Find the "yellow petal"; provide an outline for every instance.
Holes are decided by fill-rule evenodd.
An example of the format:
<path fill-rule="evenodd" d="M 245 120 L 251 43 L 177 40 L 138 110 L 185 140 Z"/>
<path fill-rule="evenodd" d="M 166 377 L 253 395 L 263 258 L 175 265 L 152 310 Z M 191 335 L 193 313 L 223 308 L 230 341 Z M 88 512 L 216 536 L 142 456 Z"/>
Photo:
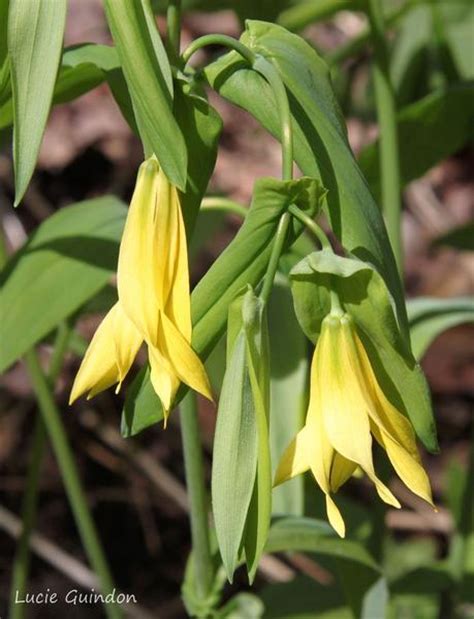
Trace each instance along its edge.
<path fill-rule="evenodd" d="M 157 342 L 158 314 L 160 307 L 158 294 L 161 286 L 159 267 L 160 257 L 157 252 L 158 219 L 157 214 L 157 196 L 159 173 L 157 161 L 153 157 L 142 164 L 139 171 L 135 190 L 131 202 L 120 247 L 117 275 L 119 298 L 126 313 L 143 335 L 146 340 L 154 346 Z"/>
<path fill-rule="evenodd" d="M 86 392 L 90 392 L 90 397 L 111 386 L 119 380 L 119 375 L 116 363 L 114 334 L 113 329 L 114 316 L 116 306 L 114 306 L 104 318 L 95 333 L 90 343 L 75 379 L 70 395 L 69 404 L 71 404 L 79 397 Z"/>
<path fill-rule="evenodd" d="M 177 328 L 168 318 L 165 314 L 160 313 L 159 342 L 159 349 L 162 355 L 170 364 L 179 379 L 193 389 L 212 401 L 213 399 L 209 381 L 204 367 L 201 361 L 189 344 Z"/>
<path fill-rule="evenodd" d="M 163 356 L 158 349 L 149 346 L 148 350 L 151 369 L 150 378 L 154 389 L 161 401 L 163 407 L 165 427 L 180 381 L 169 362 Z"/>
<path fill-rule="evenodd" d="M 133 322 L 127 317 L 119 302 L 113 307 L 113 331 L 115 346 L 115 356 L 118 373 L 119 381 L 116 392 L 118 392 L 124 379 L 128 372 L 134 360 L 143 341 L 142 337 Z"/>
<path fill-rule="evenodd" d="M 330 487 L 332 492 L 336 492 L 354 473 L 358 465 L 340 455 L 339 453 L 335 452 L 332 463 L 330 478 Z"/>
<path fill-rule="evenodd" d="M 379 443 L 385 450 L 395 470 L 404 483 L 416 494 L 433 505 L 430 485 L 428 477 L 422 466 L 416 443 L 415 433 L 409 420 L 392 405 L 386 397 L 379 385 L 364 347 L 356 333 L 354 341 L 362 370 L 367 379 L 367 383 L 371 404 L 367 410 L 371 419 L 371 426 L 372 432 Z"/>
<path fill-rule="evenodd" d="M 142 338 L 133 324 L 127 317 L 119 303 L 116 303 L 110 310 L 101 323 L 95 333 L 86 352 L 73 385 L 70 398 L 70 404 L 86 391 L 89 399 L 98 393 L 117 383 L 121 384 L 130 368 L 142 342 Z"/>
<path fill-rule="evenodd" d="M 285 451 L 280 461 L 275 474 L 274 487 L 294 477 L 299 474 L 306 472 L 309 468 L 309 462 L 307 456 L 308 447 L 306 445 L 305 427 L 296 434 L 296 436 Z"/>
<path fill-rule="evenodd" d="M 326 509 L 329 521 L 332 527 L 333 527 L 340 537 L 345 538 L 345 524 L 341 514 L 339 510 L 330 495 L 326 493 Z"/>
<path fill-rule="evenodd" d="M 318 356 L 320 360 L 318 376 L 318 382 L 324 419 L 324 425 L 328 438 L 334 449 L 347 459 L 359 465 L 374 483 L 380 498 L 393 506 L 400 507 L 399 503 L 390 491 L 376 476 L 372 457 L 372 440 L 365 393 L 365 386 L 360 379 L 360 373 L 357 369 L 358 360 L 350 345 L 351 332 L 344 328 L 339 318 L 330 317 L 324 321 L 320 338 Z"/>
<path fill-rule="evenodd" d="M 189 343 L 190 342 L 192 326 L 191 322 L 189 276 L 187 245 L 186 234 L 177 189 L 169 183 L 161 170 L 157 198 L 160 233 L 157 238 L 157 252 L 161 258 L 159 263 L 161 272 L 160 280 L 162 288 L 160 292 L 165 313 L 175 325 Z"/>
<path fill-rule="evenodd" d="M 422 498 L 434 507 L 431 491 L 429 479 L 422 465 L 415 459 L 387 433 L 379 428 L 374 424 L 372 431 L 376 439 L 385 450 L 397 474 L 400 478 L 411 491 Z"/>

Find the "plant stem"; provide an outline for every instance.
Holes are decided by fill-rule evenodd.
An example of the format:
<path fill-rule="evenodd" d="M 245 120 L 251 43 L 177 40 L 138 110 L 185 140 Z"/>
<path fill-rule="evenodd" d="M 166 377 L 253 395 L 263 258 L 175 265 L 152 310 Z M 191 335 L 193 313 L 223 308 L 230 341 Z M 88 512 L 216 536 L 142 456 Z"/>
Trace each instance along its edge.
<path fill-rule="evenodd" d="M 280 129 L 282 149 L 282 176 L 283 180 L 291 180 L 293 177 L 293 146 L 292 123 L 291 113 L 286 88 L 277 70 L 271 62 L 260 56 L 253 62 L 253 68 L 263 76 L 272 88 L 280 118 Z"/>
<path fill-rule="evenodd" d="M 278 72 L 272 63 L 262 57 L 257 57 L 252 67 L 261 74 L 268 82 L 274 94 L 280 118 L 280 129 L 282 149 L 282 180 L 291 180 L 293 176 L 293 142 L 291 112 L 285 86 Z M 283 249 L 291 219 L 290 215 L 288 210 L 281 216 L 273 245 L 260 297 L 266 303 L 269 298 L 278 266 L 279 259 Z"/>
<path fill-rule="evenodd" d="M 215 196 L 211 197 L 204 197 L 201 203 L 201 211 L 222 211 L 240 216 L 245 219 L 248 212 L 248 209 L 242 205 L 230 199 L 224 197 Z"/>
<path fill-rule="evenodd" d="M 25 615 L 25 605 L 16 603 L 16 599 L 24 599 L 30 564 L 30 555 L 29 542 L 36 518 L 39 480 L 41 475 L 41 469 L 46 443 L 46 436 L 44 424 L 40 415 L 36 416 L 33 441 L 26 480 L 21 512 L 22 530 L 18 543 L 12 570 L 12 581 L 11 586 L 9 616 L 13 619 L 22 619 Z"/>
<path fill-rule="evenodd" d="M 13 563 L 10 605 L 10 615 L 12 619 L 21 619 L 25 614 L 25 605 L 15 603 L 17 595 L 20 599 L 24 599 L 30 562 L 29 542 L 36 518 L 37 502 L 39 491 L 39 482 L 46 443 L 46 436 L 44 422 L 39 414 L 36 418 L 32 447 L 23 498 L 21 518 L 23 527 L 18 543 L 15 558 Z M 69 325 L 65 322 L 59 325 L 48 372 L 48 380 L 50 384 L 54 385 L 59 374 L 67 347 L 71 330 Z"/>
<path fill-rule="evenodd" d="M 289 224 L 291 219 L 289 213 L 285 212 L 280 219 L 267 268 L 265 275 L 264 282 L 260 296 L 260 297 L 266 304 L 270 296 L 281 253 L 286 239 Z"/>
<path fill-rule="evenodd" d="M 111 593 L 114 587 L 108 565 L 102 549 L 80 480 L 72 452 L 62 422 L 60 413 L 56 405 L 49 385 L 40 365 L 36 351 L 31 349 L 25 356 L 26 364 L 38 402 L 43 421 L 49 436 L 61 473 L 70 504 L 85 550 L 90 562 L 100 581 L 101 590 L 104 594 Z M 104 605 L 105 613 L 112 619 L 123 617 L 120 609 L 112 604 Z"/>
<path fill-rule="evenodd" d="M 382 203 L 389 236 L 400 273 L 402 272 L 403 257 L 401 231 L 401 189 L 398 140 L 395 99 L 389 73 L 389 58 L 385 38 L 384 24 L 380 0 L 368 0 L 367 5 L 370 25 L 375 54 L 375 62 L 373 71 L 376 105 L 379 124 L 380 142 L 380 162 L 382 197 Z"/>
<path fill-rule="evenodd" d="M 327 249 L 332 251 L 332 247 L 328 238 L 322 228 L 300 209 L 295 205 L 290 205 L 289 212 L 309 229 L 317 238 L 321 245 L 322 249 Z"/>
<path fill-rule="evenodd" d="M 167 40 L 169 53 L 177 59 L 179 59 L 181 32 L 181 0 L 169 0 L 167 12 Z"/>
<path fill-rule="evenodd" d="M 194 40 L 183 53 L 182 57 L 184 64 L 188 63 L 192 55 L 198 50 L 208 45 L 220 45 L 237 51 L 250 65 L 253 65 L 255 58 L 255 54 L 247 47 L 238 40 L 230 36 L 218 34 L 212 34 L 208 35 L 205 35 Z"/>
<path fill-rule="evenodd" d="M 195 580 L 198 594 L 203 600 L 209 594 L 213 580 L 213 568 L 209 534 L 208 510 L 205 483 L 203 459 L 198 419 L 196 396 L 195 392 L 189 391 L 181 403 L 180 410 L 181 429 L 187 489 L 189 494 L 190 510 L 190 518 Z"/>

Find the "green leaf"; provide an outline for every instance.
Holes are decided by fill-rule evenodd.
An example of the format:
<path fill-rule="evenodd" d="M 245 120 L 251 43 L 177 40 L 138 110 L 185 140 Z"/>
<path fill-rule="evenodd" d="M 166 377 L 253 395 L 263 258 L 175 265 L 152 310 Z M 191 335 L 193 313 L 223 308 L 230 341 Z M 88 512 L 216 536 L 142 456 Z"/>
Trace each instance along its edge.
<path fill-rule="evenodd" d="M 353 615 L 349 608 L 345 606 L 342 599 L 343 595 L 338 586 L 323 586 L 306 576 L 298 576 L 289 582 L 266 585 L 261 592 L 261 598 L 265 608 L 264 619 L 353 619 Z"/>
<path fill-rule="evenodd" d="M 474 84 L 458 84 L 444 90 L 438 91 L 402 109 L 397 116 L 399 141 L 401 179 L 404 185 L 420 177 L 432 167 L 464 146 L 470 139 L 472 123 L 472 106 L 474 94 Z M 365 176 L 375 195 L 380 196 L 379 155 L 379 141 L 363 149 L 358 160 Z"/>
<path fill-rule="evenodd" d="M 9 0 L 0 0 L 0 106 L 10 95 L 10 85 L 9 81 L 10 75 L 10 68 L 8 54 L 7 38 L 8 34 L 8 20 Z"/>
<path fill-rule="evenodd" d="M 213 349 L 224 331 L 229 306 L 246 284 L 256 286 L 263 276 L 270 256 L 272 242 L 277 229 L 279 220 L 290 204 L 294 203 L 311 216 L 315 215 L 319 210 L 324 191 L 315 179 L 305 177 L 292 181 L 282 181 L 272 178 L 259 179 L 255 185 L 252 203 L 243 225 L 234 239 L 219 257 L 195 288 L 191 296 L 191 303 L 193 326 L 193 347 L 204 360 Z M 292 222 L 286 241 L 287 249 L 301 232 L 302 228 L 298 222 Z M 178 392 L 177 401 L 185 394 L 184 387 Z M 156 419 L 161 420 L 162 412 L 157 410 Z M 140 409 L 136 408 L 135 414 L 140 414 Z M 144 382 L 142 388 L 149 388 Z M 137 426 L 144 427 L 141 422 Z"/>
<path fill-rule="evenodd" d="M 265 305 L 261 299 L 256 296 L 250 286 L 244 298 L 242 308 L 243 322 L 246 344 L 246 356 L 252 394 L 253 404 L 258 441 L 257 446 L 257 471 L 254 489 L 248 513 L 244 537 L 244 544 L 247 567 L 250 584 L 254 580 L 260 558 L 267 540 L 271 517 L 272 481 L 272 471 L 269 440 L 269 412 L 270 396 L 269 373 L 269 353 L 268 330 Z"/>
<path fill-rule="evenodd" d="M 72 100 L 93 89 L 107 79 L 115 97 L 121 107 L 121 103 L 112 85 L 121 80 L 126 89 L 125 83 L 115 48 L 110 46 L 87 43 L 70 47 L 64 50 L 58 77 L 54 89 L 53 104 L 61 104 Z M 13 108 L 11 99 L 0 108 L 0 129 L 9 126 L 13 121 Z M 128 110 L 121 109 L 128 121 Z M 128 105 L 131 110 L 130 99 Z"/>
<path fill-rule="evenodd" d="M 449 49 L 451 59 L 460 77 L 466 80 L 470 80 L 474 78 L 474 57 L 472 51 L 472 33 L 474 30 L 474 4 L 469 0 L 462 0 L 455 2 L 451 0 L 438 0 L 438 24 L 442 28 L 445 41 Z"/>
<path fill-rule="evenodd" d="M 272 459 L 276 466 L 285 449 L 303 425 L 307 393 L 306 389 L 308 368 L 307 351 L 307 341 L 297 322 L 293 306 L 288 280 L 281 275 L 275 282 L 268 305 L 268 320 L 271 337 L 270 353 L 271 385 L 270 432 Z M 273 490 L 273 514 L 302 516 L 304 505 L 304 477 L 300 475 Z"/>
<path fill-rule="evenodd" d="M 235 342 L 225 374 L 219 402 L 213 449 L 212 484 L 212 500 L 214 519 L 219 548 L 228 579 L 232 582 L 233 574 L 238 563 L 239 552 L 255 480 L 257 461 L 257 439 L 255 423 L 255 414 L 249 378 L 246 365 L 246 347 L 244 331 L 241 331 Z"/>
<path fill-rule="evenodd" d="M 439 596 L 435 595 L 425 595 L 399 594 L 392 597 L 387 615 L 387 619 L 400 619 L 400 617 L 404 617 L 408 619 L 432 619 L 439 616 L 440 609 Z"/>
<path fill-rule="evenodd" d="M 14 117 L 14 145 L 13 149 L 15 173 L 15 206 L 21 201 L 33 173 L 51 105 L 58 67 L 60 62 L 67 4 L 67 0 L 57 0 L 53 3 L 49 0 L 10 0 L 8 27 L 8 45 L 10 60 Z"/>
<path fill-rule="evenodd" d="M 461 226 L 455 228 L 436 238 L 433 244 L 435 246 L 448 246 L 459 250 L 474 251 L 474 222 L 469 222 Z"/>
<path fill-rule="evenodd" d="M 384 278 L 395 301 L 399 320 L 404 331 L 408 332 L 402 289 L 380 210 L 374 201 L 348 144 L 346 127 L 332 88 L 328 68 L 312 47 L 299 37 L 278 26 L 261 22 L 248 21 L 241 41 L 274 63 L 290 93 L 290 103 L 293 119 L 295 159 L 304 174 L 320 179 L 327 191 L 327 210 L 333 231 L 345 247 L 361 259 L 371 261 Z M 273 93 L 265 80 L 245 64 L 237 53 L 232 52 L 205 68 L 205 76 L 211 86 L 223 96 L 251 113 L 276 137 L 280 137 L 280 123 Z"/>
<path fill-rule="evenodd" d="M 265 551 L 271 553 L 290 551 L 302 551 L 349 561 L 364 566 L 377 573 L 381 570 L 372 557 L 362 545 L 352 540 L 338 538 L 327 522 L 304 517 L 289 517 L 276 520 L 271 526 L 268 540 Z"/>
<path fill-rule="evenodd" d="M 105 0 L 105 6 L 107 19 L 113 36 L 136 113 L 138 118 L 143 140 L 148 144 L 156 155 L 168 179 L 181 190 L 185 190 L 186 180 L 187 158 L 186 147 L 182 132 L 172 113 L 173 86 L 169 61 L 158 33 L 153 15 L 147 0 Z"/>
<path fill-rule="evenodd" d="M 299 263 L 292 271 L 290 275 L 297 318 L 306 335 L 315 343 L 319 335 L 322 321 L 330 310 L 330 290 L 335 290 L 347 312 L 353 317 L 379 383 L 392 404 L 409 417 L 418 435 L 427 448 L 432 451 L 437 451 L 436 431 L 433 418 L 428 388 L 422 371 L 412 354 L 408 342 L 401 333 L 394 314 L 392 299 L 382 278 L 372 266 L 355 259 L 345 258 L 335 255 L 329 249 L 312 254 Z"/>
<path fill-rule="evenodd" d="M 119 200 L 110 196 L 87 201 L 63 208 L 41 224 L 28 241 L 8 262 L 0 277 L 1 287 L 0 300 L 2 319 L 0 326 L 0 371 L 3 371 L 52 330 L 60 322 L 72 314 L 102 288 L 116 268 L 120 239 L 126 215 L 126 208 Z"/>
<path fill-rule="evenodd" d="M 409 300 L 407 306 L 409 315 L 412 349 L 416 358 L 420 360 L 433 341 L 443 332 L 460 324 L 474 322 L 474 302 L 472 298 L 460 298 L 440 299 L 427 297 Z"/>
<path fill-rule="evenodd" d="M 220 396 L 213 452 L 212 487 L 213 508 L 217 537 L 224 566 L 230 582 L 238 562 L 240 547 L 244 548 L 250 583 L 254 579 L 260 557 L 266 542 L 270 523 L 272 478 L 268 431 L 269 381 L 268 348 L 268 337 L 264 304 L 250 287 L 232 303 L 229 312 L 227 345 L 228 362 Z"/>

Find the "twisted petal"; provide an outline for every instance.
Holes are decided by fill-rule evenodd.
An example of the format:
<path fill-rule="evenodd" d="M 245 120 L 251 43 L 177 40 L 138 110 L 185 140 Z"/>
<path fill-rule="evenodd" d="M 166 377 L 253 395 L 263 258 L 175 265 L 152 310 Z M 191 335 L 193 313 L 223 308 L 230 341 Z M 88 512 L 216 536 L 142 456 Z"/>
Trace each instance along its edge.
<path fill-rule="evenodd" d="M 191 321 L 188 258 L 186 235 L 177 189 L 168 182 L 161 170 L 157 201 L 160 233 L 157 238 L 157 253 L 160 258 L 159 264 L 160 272 L 160 296 L 165 313 L 186 339 L 190 343 L 192 330 Z"/>
<path fill-rule="evenodd" d="M 142 339 L 139 333 L 123 311 L 119 303 L 116 303 L 107 314 L 96 331 L 90 343 L 75 379 L 70 396 L 70 404 L 87 391 L 89 398 L 117 383 L 121 384 L 131 366 L 141 344 Z"/>
<path fill-rule="evenodd" d="M 421 463 L 416 444 L 415 433 L 408 419 L 389 402 L 378 383 L 364 347 L 358 336 L 354 332 L 354 343 L 360 362 L 360 366 L 366 378 L 367 389 L 369 396 L 370 405 L 368 409 L 372 433 L 381 446 L 386 450 L 388 456 L 398 475 L 411 491 L 433 505 L 430 485 L 428 477 Z"/>
<path fill-rule="evenodd" d="M 360 375 L 354 371 L 354 366 L 358 361 L 351 348 L 347 332 L 341 328 L 341 322 L 337 319 L 330 319 L 323 328 L 318 345 L 318 353 L 319 365 L 318 378 L 325 428 L 330 442 L 336 451 L 349 460 L 359 465 L 374 483 L 380 497 L 387 503 L 400 508 L 399 502 L 390 491 L 376 476 L 372 457 L 372 442 L 364 384 L 360 382 Z"/>
<path fill-rule="evenodd" d="M 119 299 L 128 316 L 150 344 L 157 345 L 158 314 L 160 307 L 158 294 L 162 287 L 159 265 L 160 257 L 157 252 L 158 221 L 157 208 L 157 199 L 159 180 L 158 162 L 152 158 L 144 162 L 140 168 L 136 186 L 129 209 L 120 248 L 117 276 Z"/>
<path fill-rule="evenodd" d="M 159 348 L 163 357 L 167 359 L 175 374 L 179 379 L 193 389 L 212 401 L 213 399 L 208 377 L 201 361 L 185 338 L 169 318 L 161 312 L 159 324 Z"/>

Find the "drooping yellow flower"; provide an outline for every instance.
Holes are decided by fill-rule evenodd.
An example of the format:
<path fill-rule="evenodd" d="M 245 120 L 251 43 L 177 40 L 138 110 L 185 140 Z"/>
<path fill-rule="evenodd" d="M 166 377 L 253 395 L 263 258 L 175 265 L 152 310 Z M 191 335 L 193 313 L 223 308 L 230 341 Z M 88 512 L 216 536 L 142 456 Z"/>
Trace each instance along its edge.
<path fill-rule="evenodd" d="M 159 167 L 156 159 L 152 157 L 143 163 L 139 170 L 137 182 L 128 213 L 120 248 L 117 276 L 119 300 L 106 316 L 94 335 L 75 380 L 70 397 L 70 403 L 87 391 L 89 398 L 117 383 L 119 389 L 143 341 L 147 344 L 153 386 L 163 405 L 166 419 L 181 381 L 212 400 L 209 383 L 204 367 L 190 344 L 192 332 L 187 248 L 185 229 L 177 190 L 169 182 Z"/>
<path fill-rule="evenodd" d="M 279 464 L 275 479 L 275 486 L 310 469 L 326 497 L 326 506 L 329 522 L 342 538 L 345 534 L 345 524 L 331 494 L 337 491 L 351 476 L 359 466 L 373 482 L 381 499 L 394 507 L 400 507 L 399 502 L 376 475 L 372 457 L 372 436 L 384 448 L 396 472 L 409 489 L 433 505 L 429 481 L 421 463 L 416 444 L 415 435 L 410 421 L 388 401 L 377 380 L 366 352 L 350 316 L 342 313 L 338 315 L 331 314 L 324 319 L 311 366 L 310 399 L 305 425 L 288 447 Z"/>

